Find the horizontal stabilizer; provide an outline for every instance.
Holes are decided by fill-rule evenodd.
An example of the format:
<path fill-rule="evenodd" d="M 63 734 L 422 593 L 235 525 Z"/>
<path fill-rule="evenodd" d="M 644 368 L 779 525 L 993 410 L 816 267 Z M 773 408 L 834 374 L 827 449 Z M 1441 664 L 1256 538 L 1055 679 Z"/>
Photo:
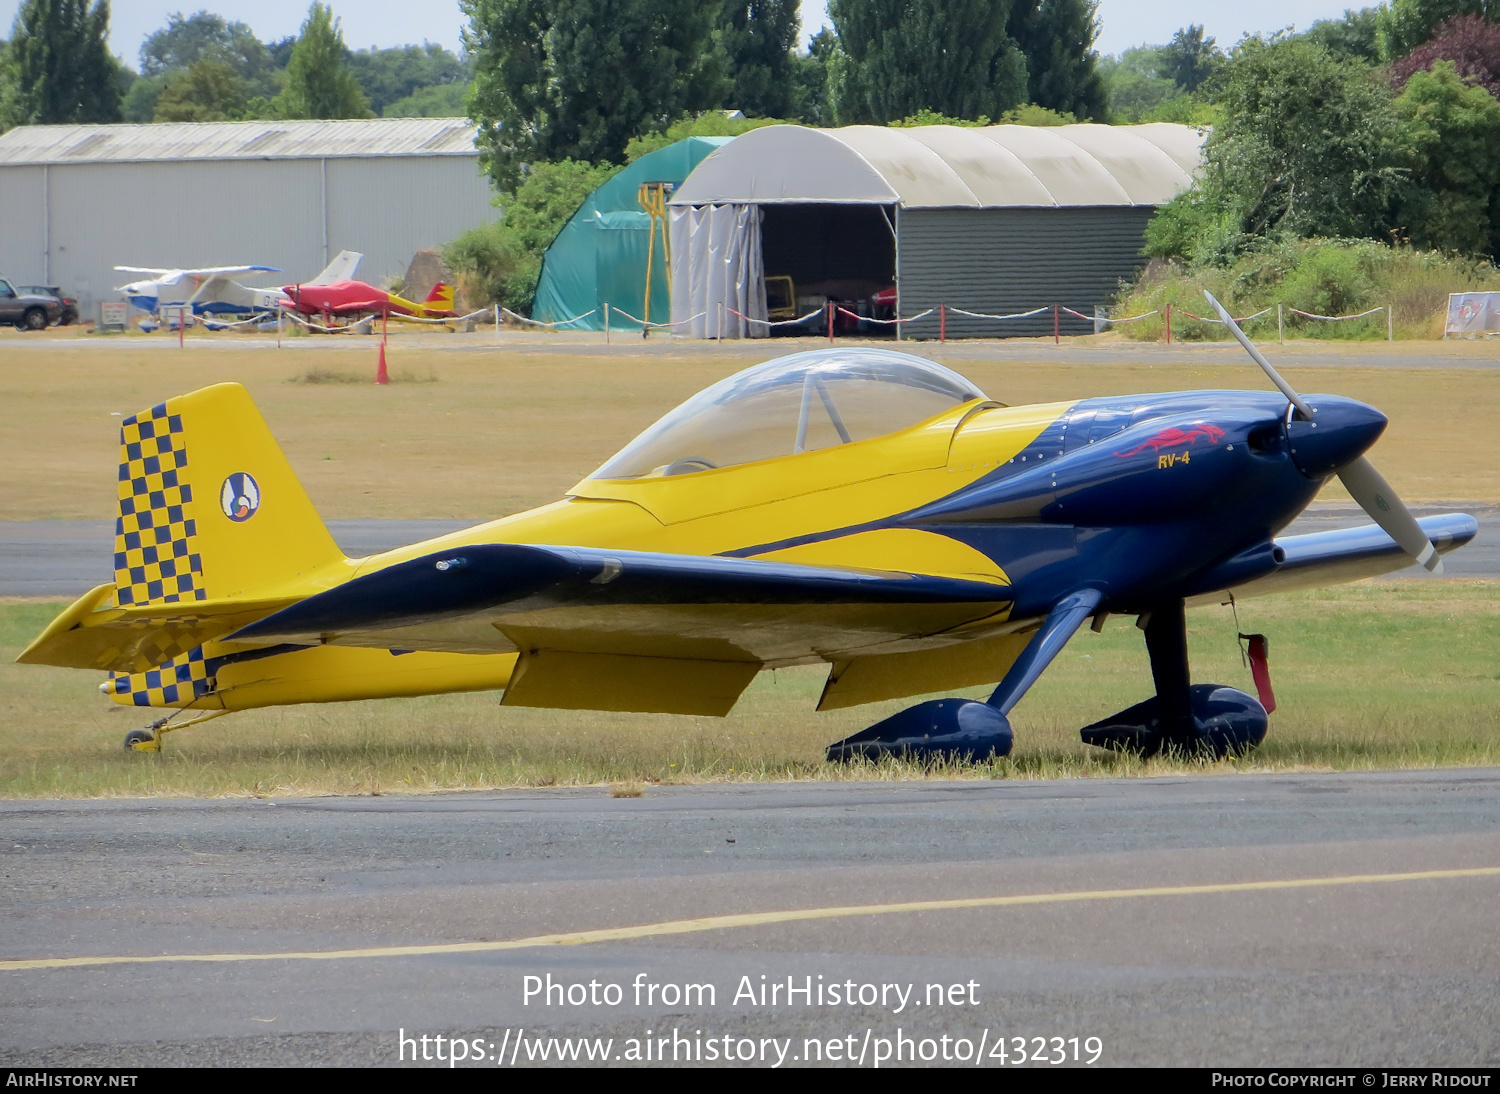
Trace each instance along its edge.
<path fill-rule="evenodd" d="M 184 601 L 122 608 L 111 605 L 117 589 L 112 585 L 100 585 L 63 613 L 17 658 L 17 662 L 129 673 L 146 671 L 290 604 L 295 598 Z"/>

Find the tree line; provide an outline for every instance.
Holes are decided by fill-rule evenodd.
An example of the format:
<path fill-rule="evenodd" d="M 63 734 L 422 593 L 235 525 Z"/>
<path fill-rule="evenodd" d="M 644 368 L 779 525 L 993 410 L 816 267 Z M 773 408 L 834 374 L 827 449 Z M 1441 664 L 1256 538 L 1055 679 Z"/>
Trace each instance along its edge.
<path fill-rule="evenodd" d="M 996 119 L 1030 103 L 1079 119 L 1106 120 L 1105 97 L 1092 46 L 1098 30 L 1094 0 L 832 0 L 833 25 L 802 46 L 797 0 L 461 0 L 470 21 L 463 58 L 431 45 L 351 52 L 330 7 L 315 1 L 298 37 L 263 42 L 245 25 L 210 13 L 176 14 L 141 47 L 139 70 L 130 69 L 107 51 L 110 0 L 24 0 L 0 57 L 0 124 L 238 120 L 261 117 L 349 117 L 402 113 L 474 115 L 499 182 L 513 183 L 520 163 L 566 159 L 622 163 L 630 140 L 665 130 L 683 116 L 728 109 L 753 118 L 798 120 L 813 125 L 893 122 L 923 112 L 965 120 Z"/>
<path fill-rule="evenodd" d="M 1161 210 L 1148 228 L 1147 253 L 1192 263 L 1226 265 L 1251 252 L 1296 239 L 1363 239 L 1488 259 L 1500 254 L 1500 14 L 1500 0 L 1394 0 L 1386 5 L 1315 24 L 1306 33 L 1247 37 L 1228 51 L 1203 50 L 1197 88 L 1158 104 L 1146 117 L 1174 116 L 1210 126 L 1200 184 Z"/>
<path fill-rule="evenodd" d="M 797 120 L 810 125 L 889 124 L 921 113 L 969 121 L 997 119 L 1029 104 L 1080 120 L 1106 120 L 1105 92 L 1093 47 L 1098 30 L 1095 0 L 830 0 L 832 25 L 799 49 L 798 0 L 460 0 L 471 22 L 464 41 L 476 67 L 470 112 L 480 126 L 484 159 L 502 190 L 517 185 L 523 165 L 541 161 L 625 162 L 631 141 L 712 110 L 734 109 L 751 118 Z"/>
<path fill-rule="evenodd" d="M 297 36 L 262 42 L 247 25 L 202 10 L 188 17 L 177 12 L 140 47 L 138 71 L 124 64 L 108 51 L 109 0 L 26 0 L 19 9 L 8 42 L 0 42 L 0 129 L 27 124 L 249 120 L 259 118 L 341 118 L 379 116 L 462 116 L 464 92 L 473 74 L 467 60 L 431 43 L 386 49 L 349 50 L 339 22 L 328 5 L 314 2 Z"/>
<path fill-rule="evenodd" d="M 263 43 L 244 25 L 209 14 L 175 15 L 142 46 L 139 73 L 128 70 L 107 50 L 109 0 L 24 0 L 0 59 L 0 119 L 6 124 L 73 121 L 186 120 L 257 117 L 360 117 L 378 113 L 465 113 L 478 125 L 481 157 L 515 223 L 504 245 L 530 262 L 601 173 L 685 135 L 729 135 L 784 119 L 815 125 L 1170 120 L 1202 126 L 1208 134 L 1202 179 L 1154 218 L 1146 236 L 1149 254 L 1182 262 L 1222 264 L 1287 239 L 1358 238 L 1493 258 L 1500 237 L 1500 0 L 1392 0 L 1293 32 L 1247 37 L 1226 50 L 1192 24 L 1167 41 L 1100 58 L 1096 0 L 829 0 L 831 26 L 802 46 L 797 0 L 460 0 L 469 21 L 461 58 L 435 46 L 351 52 L 330 7 L 315 1 L 297 37 Z"/>

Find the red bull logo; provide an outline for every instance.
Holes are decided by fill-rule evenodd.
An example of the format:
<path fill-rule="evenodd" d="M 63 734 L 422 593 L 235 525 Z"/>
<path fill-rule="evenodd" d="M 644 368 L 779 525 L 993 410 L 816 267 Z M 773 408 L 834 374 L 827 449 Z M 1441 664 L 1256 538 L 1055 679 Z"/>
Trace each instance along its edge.
<path fill-rule="evenodd" d="M 1177 427 L 1172 427 L 1162 430 L 1132 449 L 1116 452 L 1117 457 L 1132 457 L 1150 448 L 1160 457 L 1163 449 L 1167 449 L 1193 445 L 1201 438 L 1211 445 L 1216 444 L 1224 437 L 1224 430 L 1211 424 L 1197 424 L 1185 430 Z"/>

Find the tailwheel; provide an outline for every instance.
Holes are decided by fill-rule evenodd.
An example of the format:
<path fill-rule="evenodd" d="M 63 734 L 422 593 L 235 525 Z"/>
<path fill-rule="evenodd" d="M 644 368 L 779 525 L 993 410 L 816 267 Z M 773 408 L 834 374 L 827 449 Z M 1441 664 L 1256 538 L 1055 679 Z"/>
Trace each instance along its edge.
<path fill-rule="evenodd" d="M 162 745 L 162 739 L 166 733 L 207 722 L 231 712 L 219 708 L 185 721 L 173 723 L 173 719 L 184 712 L 179 710 L 153 723 L 149 727 L 133 730 L 125 736 L 124 747 L 127 752 L 160 752 Z"/>
<path fill-rule="evenodd" d="M 161 742 L 154 732 L 150 729 L 135 729 L 126 734 L 124 741 L 124 751 L 129 752 L 156 752 L 160 750 Z"/>

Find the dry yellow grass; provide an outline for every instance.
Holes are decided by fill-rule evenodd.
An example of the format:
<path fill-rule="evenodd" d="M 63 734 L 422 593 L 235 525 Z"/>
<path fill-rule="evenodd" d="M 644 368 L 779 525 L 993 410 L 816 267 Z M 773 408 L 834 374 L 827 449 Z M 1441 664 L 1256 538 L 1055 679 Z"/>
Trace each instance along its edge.
<path fill-rule="evenodd" d="M 1246 760 L 1220 764 L 1143 762 L 1083 747 L 1077 728 L 1150 694 L 1149 668 L 1140 634 L 1124 620 L 1113 621 L 1103 634 L 1081 633 L 1012 715 L 1017 743 L 1011 759 L 987 765 L 926 769 L 904 764 L 834 766 L 822 762 L 822 747 L 912 702 L 906 700 L 820 714 L 813 710 L 823 673 L 811 668 L 762 674 L 727 719 L 503 708 L 492 693 L 271 709 L 241 713 L 169 736 L 160 755 L 125 754 L 122 736 L 149 717 L 99 697 L 94 673 L 10 665 L 19 645 L 49 619 L 57 604 L 0 605 L 0 796 L 271 795 L 405 793 L 520 786 L 599 785 L 629 795 L 652 783 L 779 779 L 1052 777 L 1230 771 L 1336 770 L 1500 763 L 1500 581 L 1381 581 L 1246 602 L 1239 609 L 1244 627 L 1271 636 L 1271 663 L 1280 706 L 1263 747 Z M 1195 678 L 1250 689 L 1228 609 L 1204 609 L 1189 616 Z"/>
<path fill-rule="evenodd" d="M 660 414 L 708 384 L 759 359 L 817 344 L 783 342 L 726 348 L 647 345 L 625 356 L 582 343 L 565 352 L 508 334 L 503 351 L 432 335 L 391 344 L 391 371 L 427 382 L 390 385 L 294 382 L 317 370 L 374 375 L 374 339 L 354 339 L 337 347 L 291 339 L 283 350 L 240 348 L 231 339 L 190 339 L 187 350 L 147 337 L 97 345 L 48 338 L 45 348 L 0 330 L 0 382 L 7 397 L 0 446 L 7 470 L 0 520 L 113 517 L 118 416 L 211 383 L 235 379 L 249 388 L 323 516 L 335 519 L 375 517 L 488 519 L 554 500 Z M 1500 500 L 1500 370 L 1371 368 L 1342 363 L 1344 346 L 1326 352 L 1329 365 L 1287 370 L 1301 390 L 1332 391 L 1367 400 L 1390 414 L 1392 425 L 1375 451 L 1376 463 L 1407 500 Z M 974 349 L 923 344 L 908 349 L 955 366 L 996 398 L 1011 403 L 1202 387 L 1264 387 L 1252 365 L 1237 356 L 1185 351 L 1181 363 L 1150 365 L 1130 363 L 1058 364 L 1042 343 L 1032 357 L 1000 363 L 973 359 Z"/>

